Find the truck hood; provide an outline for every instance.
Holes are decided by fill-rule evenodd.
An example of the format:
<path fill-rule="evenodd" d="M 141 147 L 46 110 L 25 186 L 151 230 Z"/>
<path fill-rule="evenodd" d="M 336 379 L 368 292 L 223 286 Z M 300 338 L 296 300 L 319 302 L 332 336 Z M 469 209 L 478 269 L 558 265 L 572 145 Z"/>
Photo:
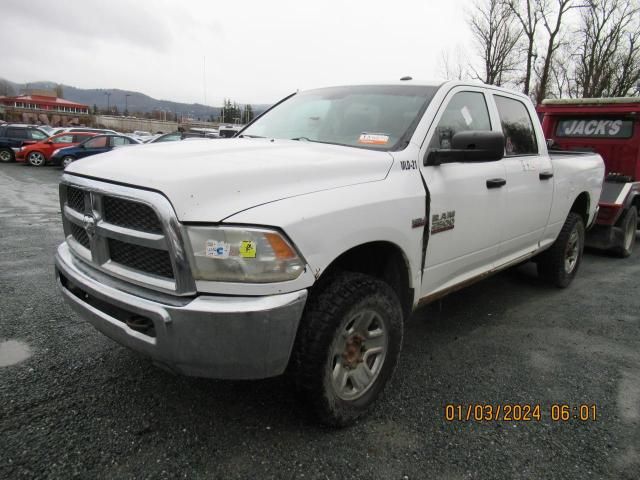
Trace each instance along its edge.
<path fill-rule="evenodd" d="M 169 199 L 180 221 L 217 222 L 245 209 L 286 198 L 361 183 L 377 181 L 385 178 L 393 162 L 391 153 L 302 141 L 237 138 L 231 139 L 181 141 L 129 147 L 79 160 L 66 168 L 65 173 L 78 175 L 160 191 Z"/>

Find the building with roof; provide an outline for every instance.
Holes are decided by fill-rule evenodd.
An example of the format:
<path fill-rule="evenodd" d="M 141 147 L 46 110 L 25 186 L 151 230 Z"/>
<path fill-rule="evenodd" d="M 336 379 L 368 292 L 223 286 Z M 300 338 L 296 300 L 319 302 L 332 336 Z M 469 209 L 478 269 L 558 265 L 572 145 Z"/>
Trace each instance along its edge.
<path fill-rule="evenodd" d="M 0 118 L 6 121 L 34 124 L 43 124 L 55 126 L 82 125 L 90 123 L 89 109 L 87 105 L 77 103 L 57 97 L 54 92 L 44 91 L 34 91 L 30 93 L 17 96 L 0 96 Z"/>

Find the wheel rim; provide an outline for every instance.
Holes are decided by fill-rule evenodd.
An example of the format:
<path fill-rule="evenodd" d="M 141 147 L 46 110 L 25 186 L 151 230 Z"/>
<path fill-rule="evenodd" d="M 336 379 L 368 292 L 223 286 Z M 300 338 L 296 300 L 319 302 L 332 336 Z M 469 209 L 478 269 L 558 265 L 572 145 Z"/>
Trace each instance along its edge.
<path fill-rule="evenodd" d="M 43 155 L 39 152 L 32 152 L 29 156 L 30 163 L 35 166 L 41 166 L 44 162 L 45 160 Z"/>
<path fill-rule="evenodd" d="M 374 384 L 384 364 L 388 343 L 388 334 L 381 316 L 377 312 L 370 310 L 365 310 L 355 314 L 342 323 L 332 344 L 328 367 L 333 388 L 337 396 L 344 400 L 355 400 L 365 394 Z"/>
<path fill-rule="evenodd" d="M 7 162 L 9 162 L 11 159 L 11 154 L 10 152 L 6 150 L 2 150 L 1 152 L 0 150 L 0 161 Z"/>
<path fill-rule="evenodd" d="M 637 227 L 637 221 L 629 221 L 625 233 L 624 248 L 628 251 L 631 249 L 632 245 L 635 240 L 636 231 Z"/>
<path fill-rule="evenodd" d="M 574 228 L 570 236 L 565 253 L 565 269 L 566 273 L 572 273 L 575 268 L 577 264 L 580 251 L 580 237 L 577 228 Z"/>
<path fill-rule="evenodd" d="M 62 166 L 65 168 L 73 162 L 73 159 L 70 157 L 64 157 L 62 161 Z"/>

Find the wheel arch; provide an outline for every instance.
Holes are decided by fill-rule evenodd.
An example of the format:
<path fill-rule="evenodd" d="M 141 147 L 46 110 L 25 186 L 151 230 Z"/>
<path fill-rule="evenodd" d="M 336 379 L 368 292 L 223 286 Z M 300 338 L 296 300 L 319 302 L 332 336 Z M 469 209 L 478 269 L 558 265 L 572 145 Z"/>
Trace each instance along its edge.
<path fill-rule="evenodd" d="M 389 241 L 374 241 L 355 246 L 342 253 L 333 260 L 322 273 L 316 284 L 320 285 L 337 272 L 342 271 L 358 272 L 372 276 L 388 283 L 397 295 L 401 303 L 404 319 L 408 318 L 413 308 L 414 294 L 411 278 L 411 269 L 409 261 L 404 251 L 396 244 Z"/>
<path fill-rule="evenodd" d="M 579 214 L 582 218 L 586 228 L 589 224 L 589 216 L 591 203 L 590 202 L 590 196 L 588 192 L 584 191 L 577 196 L 572 205 L 569 211 Z"/>

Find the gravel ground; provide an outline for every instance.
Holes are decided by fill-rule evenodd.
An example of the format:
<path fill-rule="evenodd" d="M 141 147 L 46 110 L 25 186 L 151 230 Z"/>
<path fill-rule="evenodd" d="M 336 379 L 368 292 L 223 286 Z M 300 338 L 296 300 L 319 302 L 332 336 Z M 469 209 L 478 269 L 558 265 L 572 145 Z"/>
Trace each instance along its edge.
<path fill-rule="evenodd" d="M 640 470 L 640 294 L 640 247 L 630 259 L 622 260 L 591 252 L 585 258 L 577 279 L 568 290 L 556 290 L 539 282 L 530 264 L 486 280 L 416 312 L 408 325 L 404 349 L 396 376 L 371 414 L 352 428 L 334 431 L 316 426 L 283 378 L 252 382 L 225 382 L 174 376 L 154 367 L 149 361 L 107 339 L 71 312 L 56 289 L 53 274 L 53 254 L 62 237 L 57 196 L 58 170 L 3 163 L 0 167 L 0 336 L 4 352 L 0 367 L 0 478 L 316 478 L 320 479 L 375 478 L 391 479 L 416 478 L 638 478 Z M 444 407 L 446 403 L 541 404 L 542 420 L 529 422 L 445 422 Z M 550 417 L 551 403 L 597 404 L 598 421 L 554 422 Z M 10 359 L 27 358 L 10 366 Z"/>

